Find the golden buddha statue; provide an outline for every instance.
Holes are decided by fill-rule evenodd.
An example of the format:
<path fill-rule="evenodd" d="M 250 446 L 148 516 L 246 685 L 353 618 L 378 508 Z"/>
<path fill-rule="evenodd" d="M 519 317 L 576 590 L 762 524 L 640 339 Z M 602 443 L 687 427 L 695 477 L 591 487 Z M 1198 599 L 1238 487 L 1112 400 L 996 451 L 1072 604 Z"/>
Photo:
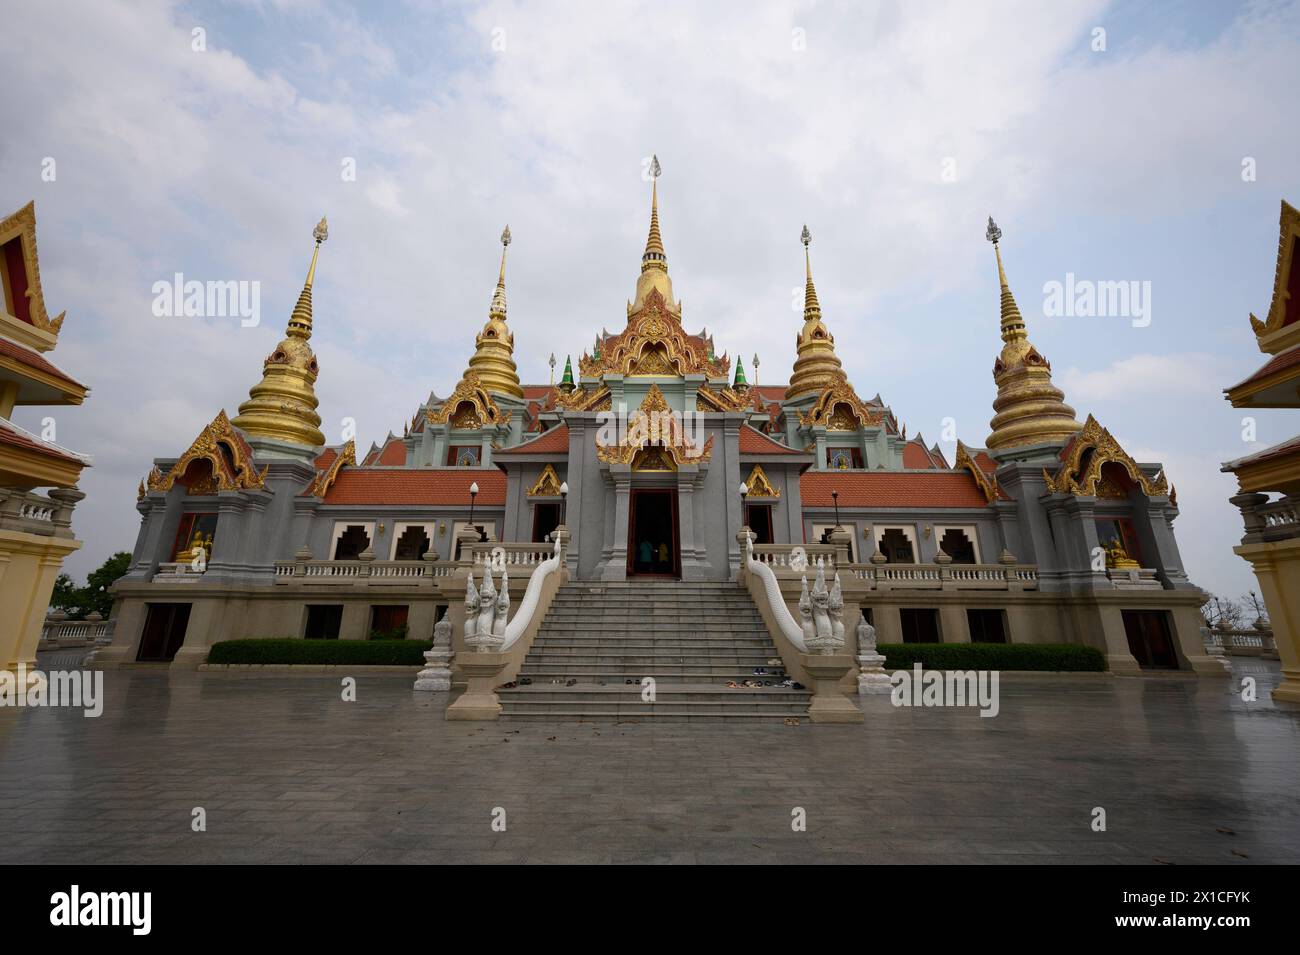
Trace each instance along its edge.
<path fill-rule="evenodd" d="M 1106 564 L 1108 568 L 1123 570 L 1136 569 L 1140 567 L 1139 563 L 1131 558 L 1124 546 L 1118 538 L 1114 538 L 1105 546 Z"/>
<path fill-rule="evenodd" d="M 205 566 L 210 556 L 213 539 L 211 533 L 205 537 L 201 531 L 196 530 L 188 548 L 179 552 L 176 557 L 176 563 L 193 565 L 198 562 Z"/>

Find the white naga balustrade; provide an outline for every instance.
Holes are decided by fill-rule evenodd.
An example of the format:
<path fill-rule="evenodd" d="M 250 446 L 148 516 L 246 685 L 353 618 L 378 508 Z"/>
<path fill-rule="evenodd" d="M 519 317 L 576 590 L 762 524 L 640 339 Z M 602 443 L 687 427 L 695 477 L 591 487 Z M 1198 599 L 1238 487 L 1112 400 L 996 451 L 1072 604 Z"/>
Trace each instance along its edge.
<path fill-rule="evenodd" d="M 781 593 L 780 586 L 773 570 L 769 565 L 756 557 L 752 534 L 746 537 L 746 565 L 749 572 L 753 574 L 761 581 L 765 597 L 774 620 L 785 639 L 801 653 L 809 652 L 804 639 L 803 629 L 790 612 Z"/>
<path fill-rule="evenodd" d="M 465 600 L 466 612 L 464 628 L 465 645 L 475 652 L 507 652 L 527 630 L 537 610 L 547 578 L 552 574 L 560 572 L 563 566 L 563 546 L 558 538 L 549 549 L 550 556 L 536 563 L 519 608 L 508 623 L 510 599 L 509 594 L 508 567 L 512 565 L 505 554 L 513 553 L 522 559 L 537 552 L 536 544 L 506 552 L 500 544 L 484 555 L 487 559 L 480 562 L 475 554 L 475 567 L 482 567 L 483 585 L 475 589 L 473 571 L 468 575 Z M 492 575 L 499 566 L 501 577 L 500 589 L 495 586 Z"/>

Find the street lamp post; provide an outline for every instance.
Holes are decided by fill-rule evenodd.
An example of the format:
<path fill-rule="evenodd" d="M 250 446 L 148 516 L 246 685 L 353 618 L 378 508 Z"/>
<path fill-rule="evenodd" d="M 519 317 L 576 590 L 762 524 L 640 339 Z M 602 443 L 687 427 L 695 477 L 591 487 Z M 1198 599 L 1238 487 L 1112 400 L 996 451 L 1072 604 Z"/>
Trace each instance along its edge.
<path fill-rule="evenodd" d="M 567 495 L 569 491 L 567 481 L 561 483 L 560 492 L 562 501 L 561 507 L 560 524 L 566 526 L 567 512 Z"/>
<path fill-rule="evenodd" d="M 838 510 L 838 490 L 832 490 L 832 496 L 835 509 L 835 524 L 837 530 L 840 525 L 840 520 Z"/>
<path fill-rule="evenodd" d="M 471 507 L 469 521 L 470 527 L 475 529 L 474 520 L 474 515 L 475 501 L 476 497 L 479 492 L 479 487 L 476 481 L 470 484 L 469 492 L 471 499 Z"/>

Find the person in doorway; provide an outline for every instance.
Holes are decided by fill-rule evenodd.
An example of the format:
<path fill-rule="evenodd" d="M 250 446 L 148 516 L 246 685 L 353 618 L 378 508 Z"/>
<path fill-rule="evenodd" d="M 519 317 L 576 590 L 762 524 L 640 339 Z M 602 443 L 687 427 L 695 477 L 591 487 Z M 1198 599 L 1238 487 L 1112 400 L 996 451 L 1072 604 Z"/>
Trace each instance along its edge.
<path fill-rule="evenodd" d="M 649 568 L 653 561 L 653 549 L 651 544 L 648 540 L 643 539 L 638 546 L 637 553 L 637 563 Z"/>
<path fill-rule="evenodd" d="M 669 561 L 670 553 L 669 545 L 665 542 L 660 542 L 658 549 L 658 556 L 659 562 L 662 566 L 661 569 L 667 569 L 667 565 Z"/>

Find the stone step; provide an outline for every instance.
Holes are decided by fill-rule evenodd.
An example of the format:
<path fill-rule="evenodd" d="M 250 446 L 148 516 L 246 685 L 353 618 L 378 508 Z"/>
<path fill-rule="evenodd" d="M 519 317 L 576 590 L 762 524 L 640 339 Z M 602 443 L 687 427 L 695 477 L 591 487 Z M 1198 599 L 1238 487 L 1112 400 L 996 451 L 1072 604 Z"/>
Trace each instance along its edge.
<path fill-rule="evenodd" d="M 641 687 L 640 679 L 647 676 L 654 678 L 657 684 L 669 681 L 674 684 L 702 685 L 719 691 L 736 692 L 725 686 L 728 681 L 742 682 L 746 680 L 772 683 L 772 687 L 760 687 L 764 689 L 774 688 L 785 677 L 757 676 L 743 669 L 710 668 L 706 671 L 697 672 L 697 667 L 641 669 L 627 668 L 622 669 L 549 667 L 545 669 L 532 669 L 525 667 L 518 676 L 530 678 L 534 686 L 552 688 L 563 685 L 550 682 L 557 679 L 564 681 L 574 679 L 604 687 L 627 686 Z M 628 685 L 629 678 L 635 682 Z"/>

